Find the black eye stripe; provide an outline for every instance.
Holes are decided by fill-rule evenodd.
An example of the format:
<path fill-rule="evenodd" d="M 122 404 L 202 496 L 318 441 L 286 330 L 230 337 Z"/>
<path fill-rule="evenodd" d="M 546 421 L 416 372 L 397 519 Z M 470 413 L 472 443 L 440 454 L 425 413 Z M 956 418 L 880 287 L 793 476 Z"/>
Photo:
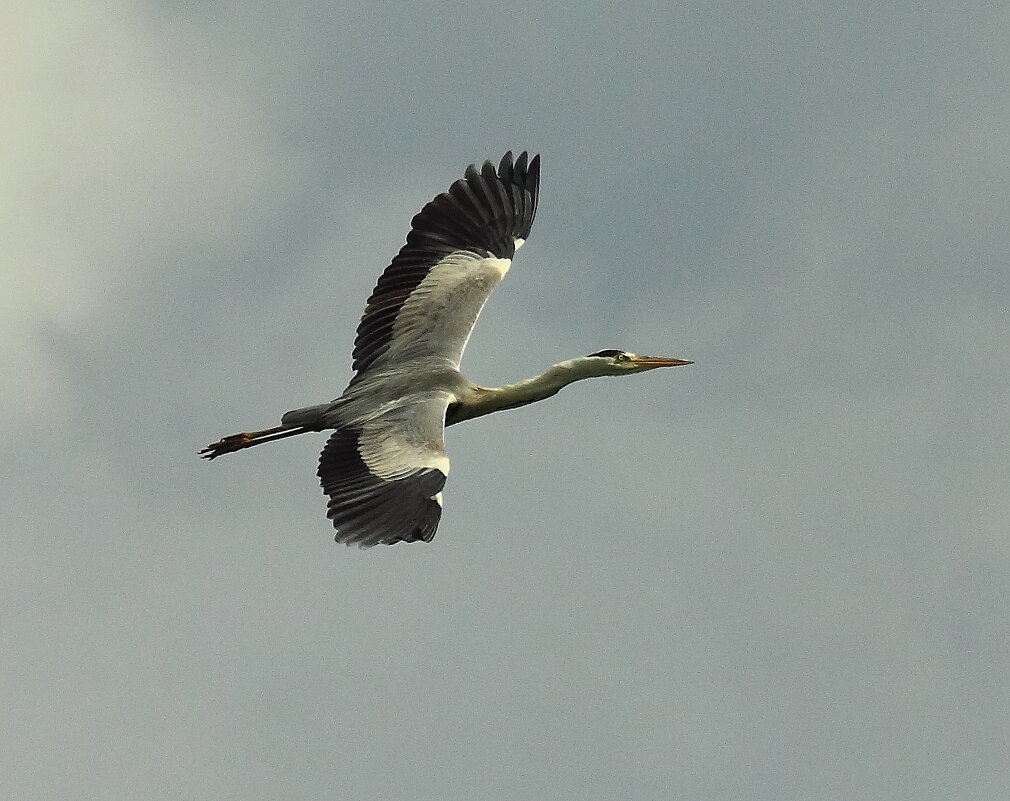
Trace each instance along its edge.
<path fill-rule="evenodd" d="M 588 355 L 591 357 L 617 357 L 625 354 L 622 351 L 614 349 L 607 349 Z"/>

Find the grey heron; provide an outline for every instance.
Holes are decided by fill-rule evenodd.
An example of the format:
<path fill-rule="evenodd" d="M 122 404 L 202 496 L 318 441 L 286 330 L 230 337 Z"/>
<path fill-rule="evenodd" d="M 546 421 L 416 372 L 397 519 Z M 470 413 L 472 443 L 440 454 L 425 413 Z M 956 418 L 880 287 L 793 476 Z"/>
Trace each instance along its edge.
<path fill-rule="evenodd" d="M 497 388 L 482 388 L 460 375 L 460 359 L 481 309 L 510 266 L 515 253 L 529 236 L 538 203 L 541 158 L 523 153 L 513 160 L 511 150 L 497 164 L 469 165 L 462 178 L 426 205 L 413 219 L 404 246 L 381 275 L 365 307 L 353 347 L 353 377 L 341 396 L 333 401 L 285 412 L 278 427 L 227 436 L 199 452 L 206 459 L 307 432 L 335 429 L 321 452 L 317 474 L 328 500 L 328 516 L 337 530 L 336 541 L 361 546 L 432 540 L 441 517 L 443 488 L 450 468 L 443 441 L 443 427 L 501 410 L 515 408 L 551 397 L 569 383 L 593 377 L 628 375 L 658 368 L 692 364 L 686 359 L 640 356 L 613 348 L 558 363 L 537 377 Z"/>

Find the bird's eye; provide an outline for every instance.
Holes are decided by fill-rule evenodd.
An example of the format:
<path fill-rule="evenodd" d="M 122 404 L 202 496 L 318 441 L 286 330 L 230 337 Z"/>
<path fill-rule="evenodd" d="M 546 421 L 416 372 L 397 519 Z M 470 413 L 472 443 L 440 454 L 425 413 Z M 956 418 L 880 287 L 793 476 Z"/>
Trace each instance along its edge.
<path fill-rule="evenodd" d="M 621 362 L 625 362 L 629 360 L 629 356 L 625 353 L 622 352 L 615 355 L 615 360 Z"/>

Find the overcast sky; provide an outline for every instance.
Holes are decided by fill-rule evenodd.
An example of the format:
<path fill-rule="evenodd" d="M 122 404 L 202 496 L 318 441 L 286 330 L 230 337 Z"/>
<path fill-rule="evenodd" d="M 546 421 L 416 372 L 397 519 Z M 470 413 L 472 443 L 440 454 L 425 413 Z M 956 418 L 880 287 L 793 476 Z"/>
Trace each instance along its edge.
<path fill-rule="evenodd" d="M 662 3 L 88 2 L 19 4 L 3 13 L 0 349 L 4 553 L 0 563 L 3 728 L 2 797 L 118 801 L 398 800 L 1005 799 L 1010 796 L 1010 314 L 1010 51 L 1007 9 L 993 3 Z M 469 377 L 489 385 L 519 380 L 563 359 L 609 347 L 697 360 L 693 367 L 575 385 L 546 403 L 452 428 L 446 437 L 453 468 L 435 541 L 362 551 L 335 545 L 314 471 L 323 435 L 301 437 L 205 464 L 195 452 L 226 433 L 273 425 L 283 411 L 336 397 L 348 379 L 354 326 L 376 278 L 402 243 L 412 215 L 473 163 L 513 149 L 543 154 L 540 213 L 528 243 L 484 312 L 463 363 Z"/>

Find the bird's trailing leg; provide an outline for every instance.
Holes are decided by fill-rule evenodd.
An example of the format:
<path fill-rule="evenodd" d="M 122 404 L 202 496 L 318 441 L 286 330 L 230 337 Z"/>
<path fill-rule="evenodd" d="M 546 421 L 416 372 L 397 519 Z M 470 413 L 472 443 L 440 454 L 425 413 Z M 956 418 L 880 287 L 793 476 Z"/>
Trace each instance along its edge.
<path fill-rule="evenodd" d="M 272 428 L 258 431 L 237 433 L 226 437 L 208 446 L 198 453 L 204 458 L 211 459 L 256 445 L 305 433 L 311 429 L 301 426 L 282 425 Z"/>

